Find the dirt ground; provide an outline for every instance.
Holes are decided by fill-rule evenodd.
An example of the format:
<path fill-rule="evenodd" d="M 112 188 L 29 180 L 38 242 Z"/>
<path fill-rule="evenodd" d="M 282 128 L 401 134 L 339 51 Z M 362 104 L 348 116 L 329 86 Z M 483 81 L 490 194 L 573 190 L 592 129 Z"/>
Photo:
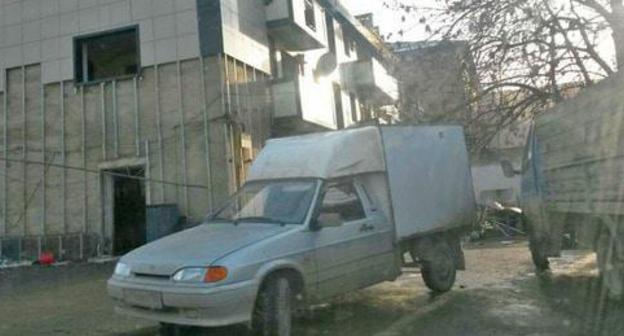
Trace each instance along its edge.
<path fill-rule="evenodd" d="M 624 305 L 605 300 L 600 288 L 593 254 L 585 252 L 566 252 L 562 258 L 552 260 L 553 270 L 550 274 L 535 277 L 526 242 L 493 242 L 466 245 L 467 271 L 459 273 L 456 285 L 452 292 L 437 296 L 431 294 L 424 285 L 417 269 L 408 269 L 398 281 L 379 285 L 335 300 L 328 304 L 314 308 L 308 317 L 297 321 L 296 335 L 311 336 L 322 335 L 367 336 L 438 335 L 442 336 L 463 335 L 596 335 L 601 336 L 624 335 Z M 40 267 L 0 270 L 0 335 L 99 335 L 152 336 L 158 334 L 157 326 L 152 323 L 116 315 L 105 292 L 105 283 L 113 268 L 113 263 L 104 263 L 44 268 Z M 236 327 L 216 330 L 189 330 L 188 335 L 246 335 L 244 328 Z"/>

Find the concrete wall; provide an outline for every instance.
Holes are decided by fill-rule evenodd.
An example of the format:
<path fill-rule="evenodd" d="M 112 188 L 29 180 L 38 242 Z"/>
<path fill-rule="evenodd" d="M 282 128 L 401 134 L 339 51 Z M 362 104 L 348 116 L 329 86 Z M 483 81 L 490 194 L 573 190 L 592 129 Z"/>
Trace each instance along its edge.
<path fill-rule="evenodd" d="M 141 77 L 86 86 L 76 86 L 70 81 L 43 84 L 41 65 L 14 68 L 7 70 L 7 90 L 0 94 L 0 141 L 2 148 L 0 166 L 0 232 L 3 254 L 12 255 L 17 248 L 21 258 L 35 258 L 41 250 L 51 250 L 62 258 L 76 259 L 111 252 L 112 223 L 107 220 L 103 186 L 104 170 L 144 164 L 146 172 L 146 196 L 148 205 L 170 203 L 177 204 L 182 212 L 192 220 L 199 220 L 226 198 L 236 188 L 235 167 L 237 156 L 233 138 L 243 132 L 252 135 L 258 149 L 270 133 L 266 75 L 229 57 L 211 57 L 164 64 L 143 68 Z"/>
<path fill-rule="evenodd" d="M 270 66 L 264 2 L 260 0 L 220 0 L 217 6 L 202 7 L 208 0 L 2 0 L 0 4 L 0 169 L 0 253 L 8 257 L 33 259 L 42 251 L 52 251 L 62 259 L 78 259 L 112 252 L 113 231 L 108 170 L 133 166 L 145 167 L 147 205 L 174 203 L 192 220 L 198 220 L 221 203 L 243 182 L 247 164 L 242 149 L 243 143 L 251 142 L 252 156 L 258 153 L 268 137 L 274 134 L 269 81 Z M 84 85 L 74 84 L 72 45 L 73 37 L 133 25 L 139 25 L 141 50 L 141 73 L 134 78 Z M 339 71 L 318 77 L 314 74 L 318 61 L 328 50 L 321 49 L 305 53 L 305 74 L 300 79 L 308 84 L 301 90 L 306 96 L 304 118 L 327 128 L 336 128 L 332 83 L 340 83 Z M 353 60 L 358 56 L 345 57 L 340 26 L 336 24 L 338 62 Z M 342 98 L 346 125 L 352 124 L 348 92 L 343 87 Z M 325 16 L 318 12 L 317 18 L 324 21 Z"/>
<path fill-rule="evenodd" d="M 141 65 L 145 67 L 183 59 L 195 58 L 199 56 L 199 44 L 196 0 L 31 0 L 2 0 L 0 4 L 0 73 L 5 69 L 31 64 L 41 64 L 41 79 L 44 84 L 74 79 L 73 58 L 73 37 L 138 24 L 139 28 L 141 51 Z M 0 92 L 5 87 L 4 81 L 0 78 Z"/>

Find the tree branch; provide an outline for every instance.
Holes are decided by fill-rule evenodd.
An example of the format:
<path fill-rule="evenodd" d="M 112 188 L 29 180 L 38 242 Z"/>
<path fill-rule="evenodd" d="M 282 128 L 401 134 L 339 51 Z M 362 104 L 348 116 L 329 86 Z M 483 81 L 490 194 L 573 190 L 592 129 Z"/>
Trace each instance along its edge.
<path fill-rule="evenodd" d="M 570 1 L 578 3 L 595 11 L 602 16 L 608 21 L 611 22 L 613 21 L 612 13 L 607 10 L 604 6 L 595 0 L 572 0 Z"/>

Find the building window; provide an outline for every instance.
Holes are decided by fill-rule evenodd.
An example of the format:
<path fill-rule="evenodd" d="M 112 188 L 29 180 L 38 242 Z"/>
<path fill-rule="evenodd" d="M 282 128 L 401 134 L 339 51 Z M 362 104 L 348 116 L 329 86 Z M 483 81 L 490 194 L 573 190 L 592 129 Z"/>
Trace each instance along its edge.
<path fill-rule="evenodd" d="M 119 30 L 99 34 L 76 38 L 74 44 L 75 57 L 74 62 L 77 83 L 85 83 L 137 75 L 140 67 L 140 59 L 138 43 L 138 28 L 134 27 L 127 29 Z"/>
<path fill-rule="evenodd" d="M 358 107 L 356 95 L 354 93 L 350 93 L 350 98 L 351 112 L 352 120 L 354 123 L 359 121 L 358 118 Z"/>
<path fill-rule="evenodd" d="M 350 57 L 356 50 L 356 45 L 355 41 L 348 37 L 346 31 L 345 33 L 343 29 L 344 39 L 343 37 L 344 44 L 344 48 L 346 56 Z"/>
<path fill-rule="evenodd" d="M 314 2 L 311 0 L 305 0 L 305 17 L 306 25 L 311 29 L 315 31 L 316 31 L 316 20 Z"/>
<path fill-rule="evenodd" d="M 342 97 L 342 90 L 339 84 L 334 83 L 332 84 L 333 90 L 334 101 L 335 107 L 335 111 L 336 123 L 337 129 L 341 129 L 345 128 L 344 115 Z"/>
<path fill-rule="evenodd" d="M 328 42 L 329 49 L 332 54 L 336 55 L 336 31 L 334 25 L 334 20 L 331 14 L 328 10 L 325 14 L 325 18 L 327 29 L 326 27 L 327 32 Z"/>

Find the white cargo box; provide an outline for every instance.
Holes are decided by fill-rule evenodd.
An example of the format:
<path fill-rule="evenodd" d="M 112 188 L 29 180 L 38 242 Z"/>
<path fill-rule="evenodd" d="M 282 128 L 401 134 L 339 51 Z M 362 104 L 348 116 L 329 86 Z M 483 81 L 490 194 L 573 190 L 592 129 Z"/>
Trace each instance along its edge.
<path fill-rule="evenodd" d="M 399 240 L 434 231 L 470 225 L 475 221 L 476 209 L 469 160 L 462 128 L 457 126 L 433 126 L 429 127 L 381 127 L 386 165 L 397 236 Z"/>
<path fill-rule="evenodd" d="M 369 173 L 385 172 L 388 180 L 392 216 L 396 227 L 397 241 L 426 233 L 470 225 L 477 215 L 469 162 L 463 131 L 459 126 L 389 126 L 384 127 L 369 127 L 272 140 L 268 143 L 251 168 L 248 181 L 293 178 L 313 178 L 330 179 Z"/>

